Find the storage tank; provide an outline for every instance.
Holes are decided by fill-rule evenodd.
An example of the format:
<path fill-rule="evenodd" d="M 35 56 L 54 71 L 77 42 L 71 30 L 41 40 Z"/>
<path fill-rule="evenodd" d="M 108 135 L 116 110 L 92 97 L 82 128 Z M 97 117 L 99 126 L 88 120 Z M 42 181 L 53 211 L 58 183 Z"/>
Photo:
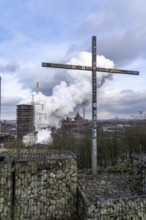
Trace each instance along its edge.
<path fill-rule="evenodd" d="M 29 133 L 35 132 L 34 131 L 34 106 L 30 104 L 30 105 L 23 104 L 21 105 L 17 105 L 17 138 L 18 140 L 22 140 L 23 136 Z"/>

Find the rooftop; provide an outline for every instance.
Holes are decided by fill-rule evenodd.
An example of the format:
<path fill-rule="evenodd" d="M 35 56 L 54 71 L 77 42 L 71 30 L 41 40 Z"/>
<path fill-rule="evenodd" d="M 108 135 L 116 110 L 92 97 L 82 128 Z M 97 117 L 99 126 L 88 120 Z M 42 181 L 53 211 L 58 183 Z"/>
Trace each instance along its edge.
<path fill-rule="evenodd" d="M 47 152 L 38 152 L 34 153 L 36 152 L 24 153 L 13 153 L 7 154 L 0 156 L 0 161 L 7 162 L 20 162 L 35 161 L 50 160 L 50 159 L 54 160 L 59 159 L 69 159 L 76 158 L 75 154 L 72 154 L 74 153 L 68 151 L 64 152 L 63 150 L 63 152 L 57 151 L 48 151 L 50 152 L 45 153 Z"/>
<path fill-rule="evenodd" d="M 79 176 L 78 185 L 80 190 L 84 195 L 84 197 L 88 203 L 89 200 L 90 204 L 92 202 L 104 201 L 109 200 L 114 200 L 130 198 L 134 198 L 138 197 L 142 195 L 141 191 L 134 187 L 134 185 L 132 185 L 130 181 L 126 180 L 122 175 L 118 174 L 109 174 L 106 173 L 102 174 L 98 174 L 95 176 L 85 175 Z"/>

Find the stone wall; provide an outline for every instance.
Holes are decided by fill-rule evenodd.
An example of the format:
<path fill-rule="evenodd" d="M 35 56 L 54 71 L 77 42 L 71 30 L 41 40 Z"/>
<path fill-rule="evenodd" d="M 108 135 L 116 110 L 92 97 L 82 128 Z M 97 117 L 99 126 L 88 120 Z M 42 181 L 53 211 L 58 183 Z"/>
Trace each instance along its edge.
<path fill-rule="evenodd" d="M 133 158 L 133 182 L 139 189 L 143 191 L 143 193 L 146 193 L 146 160 L 145 155 L 134 155 Z"/>
<path fill-rule="evenodd" d="M 125 219 L 126 220 L 130 219 L 139 220 L 139 219 L 144 220 L 146 219 L 145 209 L 146 205 L 146 199 L 138 199 L 140 198 L 131 199 L 129 198 L 125 200 L 124 199 L 114 200 L 100 201 L 96 203 L 86 203 L 86 200 L 83 199 L 83 196 L 81 196 L 79 200 L 79 207 L 78 207 L 81 220 L 106 220 L 111 219 L 109 220 L 114 220 L 116 219 L 121 220 Z"/>
<path fill-rule="evenodd" d="M 139 193 L 132 184 L 119 175 L 113 174 L 100 174 L 96 176 L 78 176 L 78 213 L 81 220 L 109 220 L 107 219 L 113 220 L 117 219 L 118 220 L 124 220 L 122 219 L 129 220 L 127 219 L 140 220 L 138 219 L 145 220 L 146 218 L 146 209 L 145 211 L 146 203 L 146 195 L 139 194 Z"/>
<path fill-rule="evenodd" d="M 12 215 L 12 168 L 11 163 L 4 164 L 6 163 L 1 163 L 0 170 L 0 219 L 4 220 L 11 219 Z"/>
<path fill-rule="evenodd" d="M 68 155 L 61 155 L 55 158 L 53 155 L 49 156 L 44 160 L 28 160 L 18 159 L 18 157 L 11 163 L 7 163 L 5 162 L 3 166 L 0 166 L 1 172 L 1 177 L 0 184 L 1 188 L 0 209 L 0 219 L 4 220 L 8 219 L 13 220 L 43 220 L 55 218 L 59 219 L 60 218 L 74 216 L 76 213 L 77 195 L 77 165 L 75 157 Z"/>
<path fill-rule="evenodd" d="M 40 153 L 36 154 L 30 153 L 9 155 L 2 161 L 0 161 L 0 220 L 38 220 L 61 219 L 72 219 L 78 212 L 80 220 L 109 220 L 116 219 L 121 220 L 125 219 L 146 220 L 146 162 L 135 157 L 134 160 L 134 175 L 133 179 L 137 186 L 136 188 L 130 181 L 124 179 L 121 175 L 102 173 L 95 176 L 89 175 L 78 175 L 76 158 L 74 154 L 65 152 L 52 152 L 44 154 Z M 141 189 L 143 192 L 141 195 Z"/>

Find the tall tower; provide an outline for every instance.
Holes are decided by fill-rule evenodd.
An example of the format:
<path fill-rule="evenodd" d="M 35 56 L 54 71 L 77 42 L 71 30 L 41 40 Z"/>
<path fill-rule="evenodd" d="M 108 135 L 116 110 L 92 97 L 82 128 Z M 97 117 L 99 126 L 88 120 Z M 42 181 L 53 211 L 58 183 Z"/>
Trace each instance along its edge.
<path fill-rule="evenodd" d="M 23 105 L 17 105 L 17 138 L 18 140 L 22 140 L 23 136 L 29 133 L 35 132 L 34 131 L 34 106 L 32 105 L 27 105 L 21 104 Z"/>

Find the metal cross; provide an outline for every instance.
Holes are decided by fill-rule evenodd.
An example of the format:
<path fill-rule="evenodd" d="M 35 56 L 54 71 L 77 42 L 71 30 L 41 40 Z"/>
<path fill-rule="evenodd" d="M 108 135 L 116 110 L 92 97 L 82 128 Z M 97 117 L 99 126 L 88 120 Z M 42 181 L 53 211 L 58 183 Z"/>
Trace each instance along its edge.
<path fill-rule="evenodd" d="M 63 64 L 51 63 L 47 63 L 43 62 L 42 64 L 42 68 L 43 67 L 60 68 L 65 69 L 82 70 L 87 71 L 92 71 L 92 170 L 93 174 L 96 174 L 97 170 L 97 86 L 96 73 L 97 71 L 102 72 L 106 72 L 120 74 L 124 74 L 139 75 L 139 73 L 138 71 L 134 71 L 118 69 L 114 69 L 97 67 L 96 64 L 96 36 L 92 36 L 92 66 L 83 66 L 77 65 Z"/>

